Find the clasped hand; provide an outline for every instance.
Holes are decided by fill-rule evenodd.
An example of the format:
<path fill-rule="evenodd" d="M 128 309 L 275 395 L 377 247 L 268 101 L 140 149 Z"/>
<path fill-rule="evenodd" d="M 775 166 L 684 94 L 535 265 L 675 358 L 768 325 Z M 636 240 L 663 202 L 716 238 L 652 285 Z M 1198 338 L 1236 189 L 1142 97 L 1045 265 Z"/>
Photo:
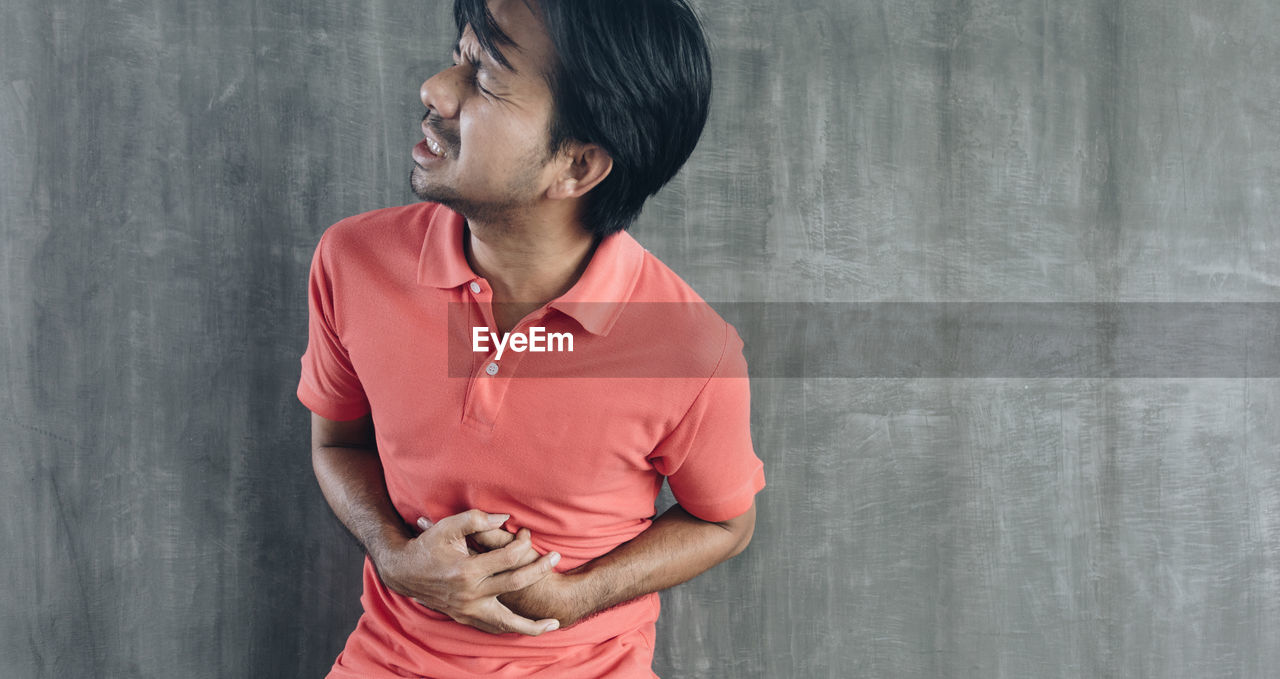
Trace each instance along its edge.
<path fill-rule="evenodd" d="M 473 509 L 444 519 L 434 524 L 422 518 L 419 522 L 422 533 L 390 547 L 375 560 L 380 577 L 389 588 L 455 620 L 492 634 L 511 632 L 534 636 L 559 628 L 562 622 L 554 618 L 532 619 L 519 615 L 500 600 L 500 596 L 524 590 L 548 577 L 561 556 L 554 551 L 541 556 L 532 546 L 529 530 L 522 527 L 514 536 L 499 527 L 510 517 Z M 468 536 L 478 548 L 469 547 Z"/>

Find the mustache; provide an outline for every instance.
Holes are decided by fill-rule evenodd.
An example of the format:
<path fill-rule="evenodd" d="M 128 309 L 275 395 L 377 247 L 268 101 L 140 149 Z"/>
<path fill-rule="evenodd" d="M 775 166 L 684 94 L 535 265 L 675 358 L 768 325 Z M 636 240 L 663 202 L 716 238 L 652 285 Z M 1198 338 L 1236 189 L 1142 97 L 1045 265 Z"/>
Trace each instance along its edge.
<path fill-rule="evenodd" d="M 451 152 L 454 156 L 461 144 L 460 133 L 445 127 L 443 118 L 433 111 L 429 111 L 421 118 L 426 124 L 437 136 L 444 147 L 446 152 Z"/>

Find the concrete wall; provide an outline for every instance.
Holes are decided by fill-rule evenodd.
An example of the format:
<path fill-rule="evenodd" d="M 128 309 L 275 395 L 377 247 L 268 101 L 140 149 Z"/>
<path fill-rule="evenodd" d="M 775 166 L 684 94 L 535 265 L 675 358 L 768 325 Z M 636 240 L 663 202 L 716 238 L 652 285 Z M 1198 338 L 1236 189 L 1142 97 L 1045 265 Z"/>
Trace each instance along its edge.
<path fill-rule="evenodd" d="M 418 84 L 447 61 L 453 35 L 447 3 L 6 0 L 0 31 L 0 607 L 0 664 L 11 677 L 322 677 L 359 616 L 359 552 L 325 505 L 309 468 L 308 413 L 293 396 L 306 335 L 306 268 L 320 231 L 345 215 L 415 200 L 406 183 L 420 112 Z M 647 209 L 633 234 L 710 300 L 729 302 L 1280 302 L 1280 7 L 1269 0 L 964 1 L 818 0 L 783 6 L 763 0 L 701 2 L 717 53 L 715 107 L 702 143 L 681 175 Z M 782 371 L 788 357 L 764 355 L 753 388 L 753 434 L 768 475 L 755 541 L 743 556 L 665 595 L 655 669 L 665 677 L 1269 677 L 1280 664 L 1280 381 L 1274 365 L 1239 374 L 1129 377 L 1100 372 L 823 377 L 818 366 L 852 360 L 837 348 Z M 1280 336 L 1240 332 L 1266 354 Z M 1189 360 L 1218 348 L 1190 345 Z M 744 337 L 759 346 L 767 323 Z"/>

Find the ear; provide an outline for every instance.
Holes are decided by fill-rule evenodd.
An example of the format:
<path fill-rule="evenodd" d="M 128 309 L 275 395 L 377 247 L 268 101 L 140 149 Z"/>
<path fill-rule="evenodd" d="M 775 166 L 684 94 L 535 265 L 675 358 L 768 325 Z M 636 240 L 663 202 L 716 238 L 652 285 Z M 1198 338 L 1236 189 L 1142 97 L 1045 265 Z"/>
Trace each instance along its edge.
<path fill-rule="evenodd" d="M 551 199 L 568 199 L 581 197 L 607 177 L 612 168 L 612 158 L 601 146 L 594 144 L 582 144 L 574 142 L 565 152 L 569 162 L 547 189 L 547 197 Z"/>

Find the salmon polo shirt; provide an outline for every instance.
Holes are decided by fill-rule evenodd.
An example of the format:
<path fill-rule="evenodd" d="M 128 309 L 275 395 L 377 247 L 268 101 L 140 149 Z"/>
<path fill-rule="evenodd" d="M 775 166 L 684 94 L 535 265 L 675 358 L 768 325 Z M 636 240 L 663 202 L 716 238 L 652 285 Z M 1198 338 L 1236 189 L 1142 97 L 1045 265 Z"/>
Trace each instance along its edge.
<path fill-rule="evenodd" d="M 309 343 L 302 358 L 297 397 L 310 410 L 330 420 L 351 420 L 371 413 L 390 500 L 408 526 L 424 515 L 434 521 L 473 508 L 510 515 L 506 530 L 530 529 L 535 549 L 561 553 L 557 571 L 572 569 L 635 537 L 649 526 L 664 477 L 682 508 L 706 521 L 724 521 L 746 512 L 764 483 L 763 467 L 753 450 L 749 427 L 749 388 L 742 339 L 688 285 L 624 231 L 602 238 L 581 276 L 567 292 L 527 315 L 512 330 L 498 355 L 489 284 L 470 269 L 464 251 L 466 220 L 439 203 L 417 203 L 354 215 L 327 228 L 314 251 L 309 280 Z M 637 598 L 568 627 L 535 637 L 481 632 L 387 589 L 367 558 L 363 576 L 363 613 L 329 677 L 650 677 L 659 595 Z M 515 335 L 529 338 L 518 349 Z"/>

